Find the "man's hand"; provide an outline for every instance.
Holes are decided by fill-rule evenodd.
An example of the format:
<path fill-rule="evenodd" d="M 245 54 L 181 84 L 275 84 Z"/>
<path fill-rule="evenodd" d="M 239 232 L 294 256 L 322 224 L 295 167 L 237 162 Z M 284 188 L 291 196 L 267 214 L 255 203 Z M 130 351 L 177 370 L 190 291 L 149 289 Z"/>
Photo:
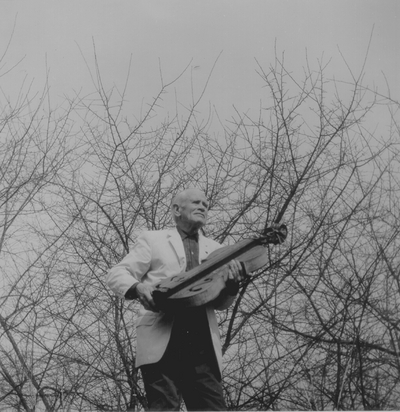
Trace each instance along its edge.
<path fill-rule="evenodd" d="M 149 311 L 157 312 L 159 311 L 154 301 L 152 295 L 152 291 L 155 289 L 151 286 L 145 285 L 146 284 L 139 283 L 136 288 L 136 291 L 137 299 L 143 306 L 146 310 L 151 310 Z"/>
<path fill-rule="evenodd" d="M 228 267 L 228 272 L 224 275 L 226 286 L 230 295 L 234 295 L 238 292 L 239 288 L 239 284 L 240 280 L 244 277 L 245 274 L 243 269 L 239 261 L 235 260 L 233 260 L 226 264 L 227 269 Z"/>
<path fill-rule="evenodd" d="M 235 260 L 231 260 L 227 265 L 228 269 L 228 276 L 226 280 L 227 281 L 231 281 L 238 282 L 242 279 L 243 273 L 242 267 L 239 261 Z"/>

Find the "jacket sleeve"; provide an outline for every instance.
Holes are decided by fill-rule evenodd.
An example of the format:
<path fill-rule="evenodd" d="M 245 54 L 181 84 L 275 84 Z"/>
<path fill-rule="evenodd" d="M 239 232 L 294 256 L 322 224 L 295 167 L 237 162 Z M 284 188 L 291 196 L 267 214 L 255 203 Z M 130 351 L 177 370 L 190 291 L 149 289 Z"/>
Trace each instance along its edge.
<path fill-rule="evenodd" d="M 134 285 L 140 282 L 141 278 L 148 272 L 151 262 L 151 246 L 147 238 L 145 233 L 138 237 L 133 249 L 124 259 L 109 270 L 106 280 L 108 287 L 117 295 L 122 298 L 124 298 L 127 291 Z"/>

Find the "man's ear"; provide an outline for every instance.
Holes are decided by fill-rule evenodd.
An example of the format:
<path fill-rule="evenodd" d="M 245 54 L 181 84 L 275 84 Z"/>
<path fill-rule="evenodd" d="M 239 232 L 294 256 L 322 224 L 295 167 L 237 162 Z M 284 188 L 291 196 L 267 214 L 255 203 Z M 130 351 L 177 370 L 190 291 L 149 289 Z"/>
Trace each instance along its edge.
<path fill-rule="evenodd" d="M 179 205 L 175 204 L 172 206 L 172 210 L 173 214 L 175 217 L 179 217 L 181 215 L 179 209 Z"/>

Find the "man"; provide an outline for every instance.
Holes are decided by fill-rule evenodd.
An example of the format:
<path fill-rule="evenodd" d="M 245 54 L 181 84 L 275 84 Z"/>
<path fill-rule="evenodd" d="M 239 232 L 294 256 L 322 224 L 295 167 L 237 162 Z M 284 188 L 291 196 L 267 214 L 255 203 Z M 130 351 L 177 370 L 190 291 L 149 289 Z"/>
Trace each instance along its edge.
<path fill-rule="evenodd" d="M 191 269 L 199 264 L 222 245 L 203 236 L 198 230 L 207 223 L 208 202 L 204 193 L 197 189 L 187 189 L 177 195 L 172 201 L 171 210 L 176 226 L 173 230 L 147 231 L 139 236 L 132 251 L 118 264 L 109 271 L 106 284 L 117 294 L 126 299 L 136 299 L 145 307 L 140 311 L 137 326 L 137 347 L 136 366 L 141 368 L 149 407 L 150 410 L 179 410 L 182 396 L 188 410 L 226 410 L 221 384 L 222 357 L 218 326 L 214 309 L 225 309 L 233 302 L 241 274 L 241 267 L 238 261 L 229 262 L 225 277 L 226 287 L 215 301 L 203 306 L 185 310 L 175 315 L 159 312 L 152 296 L 154 285 L 166 278 Z"/>

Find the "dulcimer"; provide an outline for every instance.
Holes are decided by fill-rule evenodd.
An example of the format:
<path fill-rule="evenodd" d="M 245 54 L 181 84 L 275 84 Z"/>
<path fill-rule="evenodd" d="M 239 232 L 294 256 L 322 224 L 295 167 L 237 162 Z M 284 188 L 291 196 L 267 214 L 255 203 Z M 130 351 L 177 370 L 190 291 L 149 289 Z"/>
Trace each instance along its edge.
<path fill-rule="evenodd" d="M 158 283 L 152 293 L 154 301 L 159 309 L 164 312 L 171 312 L 187 308 L 201 306 L 210 302 L 217 298 L 221 292 L 226 286 L 225 279 L 228 268 L 225 265 L 230 261 L 235 259 L 241 263 L 243 274 L 248 275 L 261 268 L 268 263 L 268 253 L 265 247 L 268 244 L 279 244 L 283 242 L 287 235 L 287 229 L 286 225 L 282 224 L 266 228 L 263 235 L 257 238 L 251 238 L 240 241 L 233 245 L 222 247 L 211 253 L 207 260 L 203 262 L 198 266 L 190 270 L 168 278 Z"/>

